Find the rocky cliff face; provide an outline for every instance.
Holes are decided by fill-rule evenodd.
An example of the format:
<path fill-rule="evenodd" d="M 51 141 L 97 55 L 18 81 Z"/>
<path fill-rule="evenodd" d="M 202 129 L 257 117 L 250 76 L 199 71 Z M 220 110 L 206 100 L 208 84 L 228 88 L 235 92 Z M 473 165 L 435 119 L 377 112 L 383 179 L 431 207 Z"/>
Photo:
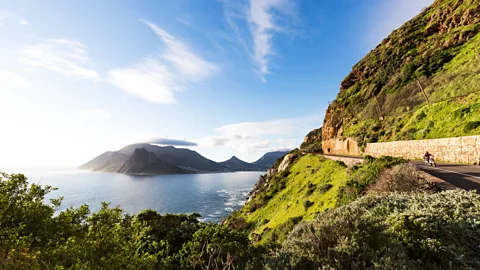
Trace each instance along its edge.
<path fill-rule="evenodd" d="M 305 136 L 304 141 L 299 148 L 303 151 L 310 152 L 321 152 L 322 150 L 322 128 L 318 128 L 320 129 L 315 129 L 308 133 L 306 137 Z"/>
<path fill-rule="evenodd" d="M 367 139 L 366 142 L 397 140 L 403 138 L 395 137 L 402 130 L 389 130 L 388 125 L 395 125 L 403 119 L 398 119 L 384 124 L 385 120 L 384 116 L 397 115 L 402 112 L 414 113 L 420 103 L 424 102 L 422 93 L 417 88 L 417 80 L 429 83 L 426 88 L 427 94 L 433 97 L 440 97 L 436 101 L 443 97 L 447 98 L 454 93 L 464 92 L 466 94 L 473 92 L 473 84 L 471 91 L 466 90 L 446 89 L 442 87 L 455 79 L 457 75 L 453 70 L 474 60 L 477 41 L 476 37 L 480 31 L 480 0 L 436 0 L 432 5 L 384 39 L 379 45 L 354 66 L 352 70 L 341 83 L 340 91 L 335 101 L 331 103 L 326 112 L 322 133 L 322 141 L 350 138 L 359 139 L 359 145 L 364 145 L 363 136 L 371 135 L 378 130 L 372 131 L 362 125 L 368 120 L 375 119 L 381 121 L 378 134 Z M 412 104 L 400 103 L 409 98 L 413 101 L 416 97 L 415 102 L 408 100 Z M 468 70 L 462 76 L 470 76 Z M 381 106 L 378 113 L 377 104 Z M 470 73 L 478 72 L 470 69 Z M 460 82 L 457 87 L 463 87 Z"/>

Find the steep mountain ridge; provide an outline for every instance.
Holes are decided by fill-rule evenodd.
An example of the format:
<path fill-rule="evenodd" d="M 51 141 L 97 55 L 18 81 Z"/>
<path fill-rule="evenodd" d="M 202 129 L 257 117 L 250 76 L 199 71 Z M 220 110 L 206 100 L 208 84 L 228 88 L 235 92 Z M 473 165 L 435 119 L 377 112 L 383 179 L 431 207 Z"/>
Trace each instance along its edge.
<path fill-rule="evenodd" d="M 172 146 L 163 146 L 165 147 L 149 144 L 133 144 L 121 148 L 118 152 L 124 153 L 128 155 L 132 154 L 137 148 L 144 148 L 148 151 L 154 153 L 159 159 L 174 165 L 188 170 L 200 172 L 213 172 L 226 171 L 229 169 L 223 165 L 211 160 L 204 157 L 195 151 L 187 149 L 180 148 L 176 148 Z"/>
<path fill-rule="evenodd" d="M 352 71 L 341 83 L 340 91 L 335 101 L 331 103 L 327 110 L 322 131 L 322 141 L 327 142 L 323 147 L 325 151 L 328 147 L 328 140 L 352 138 L 362 147 L 369 142 L 432 138 L 450 137 L 475 134 L 480 132 L 478 128 L 467 128 L 468 124 L 480 121 L 480 110 L 478 96 L 480 84 L 480 34 L 480 2 L 476 0 L 455 1 L 451 0 L 437 0 L 417 16 L 392 33 L 353 67 Z"/>
<path fill-rule="evenodd" d="M 277 158 L 284 155 L 287 152 L 270 152 L 263 155 L 260 159 L 253 163 L 245 162 L 234 156 L 229 160 L 218 163 L 204 157 L 198 153 L 188 149 L 176 148 L 172 146 L 160 146 L 148 144 L 133 144 L 124 147 L 117 151 L 107 151 L 77 168 L 87 170 L 111 172 L 118 172 L 132 155 L 139 149 L 143 149 L 148 152 L 152 153 L 161 161 L 190 172 L 202 173 L 203 172 L 220 172 L 243 171 L 262 171 L 266 170 L 272 166 Z"/>
<path fill-rule="evenodd" d="M 119 168 L 117 172 L 121 173 L 132 174 L 153 175 L 168 174 L 181 174 L 190 173 L 192 172 L 180 168 L 174 165 L 168 163 L 161 160 L 153 153 L 148 151 L 144 148 L 137 148 L 123 165 Z"/>

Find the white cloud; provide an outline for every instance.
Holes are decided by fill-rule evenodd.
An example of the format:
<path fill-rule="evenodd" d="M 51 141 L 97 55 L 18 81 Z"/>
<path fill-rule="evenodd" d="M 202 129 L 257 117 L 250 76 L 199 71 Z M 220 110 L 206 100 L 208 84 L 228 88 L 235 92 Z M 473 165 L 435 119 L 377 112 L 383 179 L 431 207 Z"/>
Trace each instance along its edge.
<path fill-rule="evenodd" d="M 296 119 L 284 119 L 261 122 L 247 122 L 227 125 L 217 128 L 216 132 L 223 135 L 229 135 L 231 136 L 236 135 L 241 137 L 239 138 L 245 138 L 258 137 L 264 135 L 284 134 L 288 134 L 294 131 L 302 121 L 296 121 L 300 119 L 294 118 Z"/>
<path fill-rule="evenodd" d="M 175 74 L 172 73 L 166 65 L 157 59 L 149 58 L 136 65 L 128 68 L 112 70 L 109 74 L 109 81 L 114 85 L 133 95 L 152 102 L 167 104 L 174 103 L 175 99 L 173 92 L 179 90 L 180 84 L 176 84 Z"/>
<path fill-rule="evenodd" d="M 108 112 L 102 109 L 87 109 L 89 110 L 84 110 L 80 113 L 81 117 L 87 120 L 106 120 L 111 118 L 111 114 Z"/>
<path fill-rule="evenodd" d="M 241 13 L 243 7 L 239 7 L 237 2 L 225 0 L 224 3 L 225 15 L 227 22 L 234 32 L 240 39 L 240 44 L 250 53 L 258 73 L 263 81 L 265 81 L 265 75 L 270 74 L 270 62 L 271 56 L 275 54 L 273 48 L 273 38 L 277 33 L 286 32 L 287 23 L 286 19 L 294 17 L 294 3 L 290 0 L 249 0 L 248 7 L 242 12 L 245 12 L 244 18 L 246 19 L 249 26 L 250 37 L 252 41 L 252 47 L 251 51 L 241 37 L 242 34 L 239 27 L 236 22 L 240 17 L 239 12 Z"/>
<path fill-rule="evenodd" d="M 210 63 L 191 52 L 188 46 L 165 31 L 151 22 L 144 21 L 157 35 L 165 44 L 167 47 L 167 51 L 162 54 L 162 58 L 169 63 L 180 73 L 186 76 L 191 80 L 199 80 L 207 78 L 213 74 L 216 69 L 215 65 Z"/>
<path fill-rule="evenodd" d="M 227 147 L 243 153 L 250 153 L 291 149 L 298 147 L 307 133 L 311 130 L 320 126 L 323 120 L 322 116 L 313 115 L 305 117 L 282 119 L 260 122 L 247 122 L 225 125 L 215 129 L 215 134 L 196 140 L 199 145 L 205 147 Z"/>
<path fill-rule="evenodd" d="M 83 44 L 76 41 L 65 39 L 51 39 L 36 45 L 23 47 L 19 61 L 24 64 L 33 67 L 47 69 L 72 77 L 84 79 L 99 79 L 99 74 L 94 69 L 90 68 L 91 64 L 91 61 L 87 51 L 87 47 Z"/>
<path fill-rule="evenodd" d="M 233 149 L 243 153 L 259 152 L 265 152 L 270 151 L 270 141 L 266 140 L 262 141 L 261 141 L 253 143 L 248 143 L 232 144 Z"/>
<path fill-rule="evenodd" d="M 223 146 L 229 141 L 229 138 L 220 136 L 218 136 L 212 135 L 214 136 L 209 136 L 196 140 L 196 142 L 198 145 L 210 147 Z"/>
<path fill-rule="evenodd" d="M 126 92 L 138 97 L 155 103 L 170 104 L 176 102 L 174 92 L 183 90 L 190 82 L 197 82 L 206 79 L 212 75 L 217 69 L 216 65 L 209 62 L 196 55 L 190 50 L 186 44 L 182 42 L 151 22 L 142 21 L 153 30 L 166 46 L 166 50 L 158 56 L 153 57 L 149 57 L 130 67 L 120 69 L 116 69 L 109 72 L 108 81 Z"/>
<path fill-rule="evenodd" d="M 0 70 L 0 89 L 17 88 L 25 88 L 31 86 L 31 85 L 27 80 L 20 76 L 12 72 L 8 71 Z"/>

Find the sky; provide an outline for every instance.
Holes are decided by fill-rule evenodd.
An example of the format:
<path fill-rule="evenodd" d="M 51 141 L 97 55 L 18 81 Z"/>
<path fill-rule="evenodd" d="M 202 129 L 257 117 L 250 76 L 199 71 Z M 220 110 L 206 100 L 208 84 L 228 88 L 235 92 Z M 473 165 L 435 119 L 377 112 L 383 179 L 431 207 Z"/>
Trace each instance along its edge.
<path fill-rule="evenodd" d="M 297 0 L 145 0 L 141 1 L 111 0 L 54 1 L 0 0 L 0 166 L 77 166 L 106 151 L 115 150 L 132 143 L 148 142 L 192 149 L 215 161 L 223 161 L 234 155 L 246 161 L 254 161 L 266 152 L 297 148 L 310 130 L 321 127 L 327 104 L 335 99 L 341 82 L 359 60 L 393 31 L 434 1 L 432 0 Z"/>

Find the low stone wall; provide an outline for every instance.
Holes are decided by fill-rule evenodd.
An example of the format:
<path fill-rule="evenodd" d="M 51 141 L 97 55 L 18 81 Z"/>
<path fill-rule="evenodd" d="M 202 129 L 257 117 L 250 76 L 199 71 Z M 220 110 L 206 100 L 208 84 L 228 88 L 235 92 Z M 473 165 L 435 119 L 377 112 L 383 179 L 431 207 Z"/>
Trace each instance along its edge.
<path fill-rule="evenodd" d="M 435 156 L 436 161 L 459 163 L 465 163 L 469 164 L 478 163 L 480 158 L 480 136 L 469 136 L 467 137 L 463 137 L 423 140 L 401 141 L 378 143 L 369 143 L 365 149 L 364 155 L 370 155 L 375 157 L 382 156 L 397 156 L 409 159 L 420 159 L 426 150 Z"/>

